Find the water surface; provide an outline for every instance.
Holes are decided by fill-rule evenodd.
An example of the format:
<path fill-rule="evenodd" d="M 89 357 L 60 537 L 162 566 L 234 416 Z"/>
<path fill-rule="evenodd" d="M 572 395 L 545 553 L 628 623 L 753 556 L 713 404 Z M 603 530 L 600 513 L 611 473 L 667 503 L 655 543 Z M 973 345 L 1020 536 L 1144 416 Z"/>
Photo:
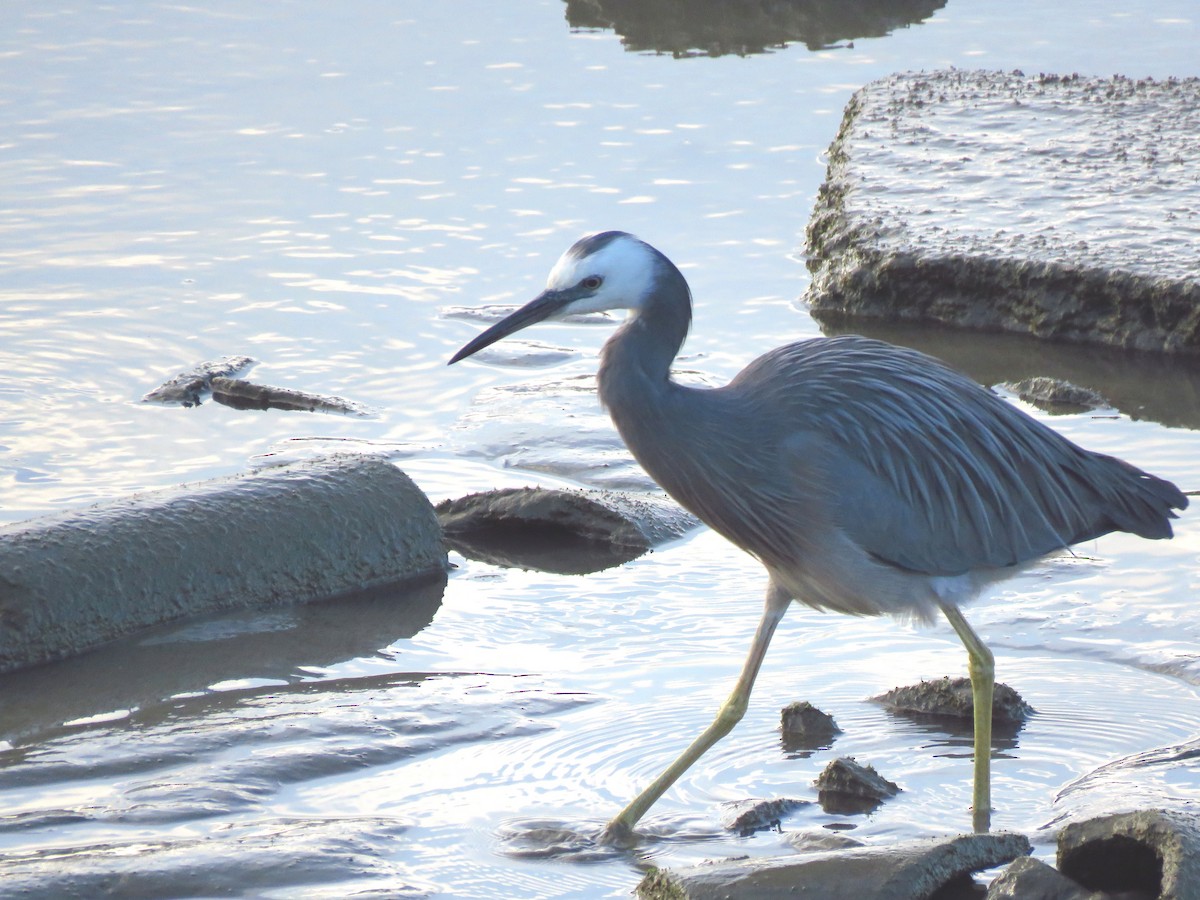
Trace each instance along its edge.
<path fill-rule="evenodd" d="M 684 268 L 697 298 L 695 329 L 680 364 L 692 379 L 717 384 L 769 346 L 821 333 L 803 310 L 802 234 L 844 104 L 857 87 L 890 71 L 950 66 L 1163 77 L 1199 75 L 1192 3 L 1005 5 L 951 1 L 882 36 L 804 40 L 746 55 L 631 52 L 610 29 L 570 29 L 562 3 L 204 5 L 9 3 L 0 45 L 0 395 L 0 520 L 11 522 L 152 487 L 239 471 L 261 461 L 359 445 L 388 448 L 434 498 L 510 484 L 641 484 L 589 392 L 603 326 L 548 326 L 490 363 L 443 365 L 480 326 L 454 308 L 521 302 L 536 293 L 556 255 L 583 231 L 621 227 L 654 242 Z M 951 630 L 792 611 L 781 627 L 746 720 L 653 809 L 644 846 L 590 863 L 552 854 L 548 831 L 594 831 L 701 729 L 730 688 L 758 616 L 762 575 L 753 561 L 704 531 L 620 568 L 582 577 L 501 570 L 457 557 L 448 583 L 337 608 L 278 611 L 168 627 L 85 657 L 1 679 L 0 850 L 5 883 L 32 896 L 349 895 L 488 897 L 627 896 L 646 862 L 670 866 L 730 855 L 790 852 L 787 833 L 736 837 L 719 830 L 720 803 L 750 796 L 815 799 L 810 781 L 835 754 L 870 762 L 905 791 L 870 817 L 830 815 L 811 805 L 784 822 L 786 833 L 841 828 L 870 843 L 967 829 L 970 763 L 966 734 L 891 717 L 866 699 L 901 683 L 964 672 L 965 656 Z M 1026 830 L 1049 855 L 1053 822 L 1129 801 L 1196 802 L 1200 788 L 1194 769 L 1161 761 L 1200 735 L 1200 617 L 1194 608 L 1200 535 L 1190 516 L 1169 544 L 1109 536 L 1009 583 L 971 610 L 972 623 L 997 650 L 999 674 L 1039 711 L 995 761 L 996 827 Z M 1198 488 L 1195 386 L 1162 363 L 926 330 L 891 336 L 947 356 L 988 384 L 1038 374 L 1073 376 L 1107 393 L 1115 409 L 1053 418 L 1053 426 L 1090 447 L 1119 454 L 1188 488 Z M 352 399 L 380 411 L 373 419 L 141 405 L 142 395 L 179 370 L 230 353 L 256 357 L 255 381 Z M 779 707 L 806 698 L 834 714 L 845 733 L 828 752 L 789 754 L 777 734 Z"/>

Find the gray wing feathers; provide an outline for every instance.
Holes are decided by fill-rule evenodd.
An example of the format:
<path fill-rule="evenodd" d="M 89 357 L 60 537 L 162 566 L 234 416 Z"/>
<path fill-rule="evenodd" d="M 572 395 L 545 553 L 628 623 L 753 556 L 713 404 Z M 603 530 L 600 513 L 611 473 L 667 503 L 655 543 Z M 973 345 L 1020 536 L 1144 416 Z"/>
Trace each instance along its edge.
<path fill-rule="evenodd" d="M 1086 451 L 933 358 L 868 339 L 848 336 L 788 345 L 757 359 L 727 387 L 730 392 L 763 404 L 758 414 L 786 419 L 797 464 L 822 467 L 827 476 L 823 490 L 833 518 L 853 540 L 878 559 L 916 572 L 952 575 L 980 566 L 998 567 L 1016 564 L 1118 529 L 1150 538 L 1170 537 L 1171 508 L 1184 508 L 1188 500 L 1172 485 L 1117 459 Z"/>

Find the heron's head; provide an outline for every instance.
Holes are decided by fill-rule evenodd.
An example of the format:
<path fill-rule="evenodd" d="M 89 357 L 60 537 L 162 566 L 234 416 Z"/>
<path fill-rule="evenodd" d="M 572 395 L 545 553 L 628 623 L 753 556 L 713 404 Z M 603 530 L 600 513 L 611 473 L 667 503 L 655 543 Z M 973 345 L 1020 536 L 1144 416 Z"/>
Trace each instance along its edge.
<path fill-rule="evenodd" d="M 542 321 L 559 319 L 571 315 L 616 309 L 638 310 L 647 302 L 665 271 L 679 272 L 661 253 L 630 234 L 615 230 L 582 237 L 561 256 L 551 271 L 545 290 L 527 304 L 483 332 L 458 351 L 449 362 L 454 363 L 520 330 Z"/>

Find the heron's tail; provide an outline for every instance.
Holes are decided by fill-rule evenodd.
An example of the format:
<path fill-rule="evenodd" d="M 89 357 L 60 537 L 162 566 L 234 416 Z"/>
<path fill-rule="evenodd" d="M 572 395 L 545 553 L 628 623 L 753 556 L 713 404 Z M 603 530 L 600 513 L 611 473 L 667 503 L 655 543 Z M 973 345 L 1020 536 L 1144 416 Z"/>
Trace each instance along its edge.
<path fill-rule="evenodd" d="M 1178 517 L 1173 510 L 1184 510 L 1189 504 L 1188 497 L 1173 483 L 1148 473 L 1120 459 L 1100 454 L 1093 454 L 1094 461 L 1101 464 L 1103 482 L 1092 485 L 1105 501 L 1105 513 L 1115 528 L 1147 539 L 1165 539 L 1174 536 L 1170 521 Z"/>

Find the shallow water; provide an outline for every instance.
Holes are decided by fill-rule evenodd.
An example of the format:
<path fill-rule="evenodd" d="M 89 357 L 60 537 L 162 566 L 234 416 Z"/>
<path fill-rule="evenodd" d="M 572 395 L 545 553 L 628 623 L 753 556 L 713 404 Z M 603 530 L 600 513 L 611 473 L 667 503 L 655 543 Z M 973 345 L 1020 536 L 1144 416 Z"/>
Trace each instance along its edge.
<path fill-rule="evenodd" d="M 894 70 L 950 65 L 1156 77 L 1198 75 L 1194 5 L 1162 2 L 1137 12 L 1112 2 L 1044 7 L 953 2 L 893 34 L 816 51 L 795 43 L 762 55 L 685 58 L 628 52 L 611 31 L 570 31 L 561 4 L 361 4 L 347 9 L 300 2 L 247 12 L 242 5 L 9 4 L 0 50 L 0 367 L 0 522 L 348 445 L 385 446 L 434 498 L 519 483 L 642 485 L 589 391 L 603 326 L 549 326 L 529 336 L 541 350 L 508 341 L 489 362 L 444 368 L 446 358 L 481 327 L 454 308 L 520 302 L 535 293 L 556 255 L 581 232 L 614 226 L 639 233 L 681 263 L 697 298 L 696 326 L 679 367 L 715 384 L 782 339 L 820 334 L 798 303 L 808 279 L 796 253 L 842 107 L 857 85 Z M 500 570 L 459 558 L 450 579 L 407 596 L 177 625 L 82 658 L 0 679 L 0 854 L 4 883 L 35 896 L 349 895 L 490 897 L 627 896 L 646 861 L 669 866 L 716 856 L 789 852 L 787 833 L 736 837 L 720 831 L 720 803 L 750 796 L 816 798 L 810 782 L 835 754 L 870 762 L 905 791 L 868 818 L 804 808 L 783 822 L 785 832 L 844 827 L 864 842 L 966 830 L 970 767 L 967 735 L 892 717 L 866 699 L 895 685 L 964 671 L 964 655 L 951 630 L 792 611 L 781 627 L 746 720 L 651 811 L 648 841 L 631 854 L 550 853 L 593 832 L 704 725 L 731 685 L 759 612 L 759 567 L 706 531 L 621 567 L 582 578 Z M 1010 582 L 972 609 L 971 620 L 997 651 L 999 675 L 1039 710 L 995 761 L 995 826 L 1024 830 L 1049 854 L 1054 821 L 1135 802 L 1200 800 L 1200 777 L 1183 748 L 1200 734 L 1200 616 L 1195 612 L 1200 532 L 1188 514 L 1172 543 L 1109 536 Z M 1115 409 L 1052 419 L 1069 436 L 1196 489 L 1198 391 L 1191 367 L 927 330 L 888 333 L 947 357 L 987 383 L 1051 373 L 1101 389 Z M 142 405 L 139 397 L 179 370 L 229 353 L 255 356 L 254 381 L 348 398 L 381 411 L 373 419 Z M 830 749 L 801 757 L 780 746 L 778 708 L 804 698 L 833 713 L 845 732 Z"/>

